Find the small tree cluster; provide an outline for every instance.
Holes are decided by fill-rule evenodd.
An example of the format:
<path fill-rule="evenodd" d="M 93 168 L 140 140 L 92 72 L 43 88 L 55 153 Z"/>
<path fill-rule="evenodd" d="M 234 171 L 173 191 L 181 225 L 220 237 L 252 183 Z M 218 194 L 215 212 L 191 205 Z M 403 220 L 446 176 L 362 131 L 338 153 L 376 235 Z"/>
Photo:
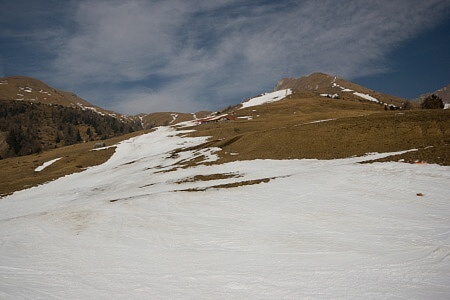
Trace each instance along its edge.
<path fill-rule="evenodd" d="M 442 99 L 434 94 L 431 95 L 426 97 L 422 103 L 421 104 L 421 108 L 426 109 L 443 109 L 444 107 L 444 105 Z"/>

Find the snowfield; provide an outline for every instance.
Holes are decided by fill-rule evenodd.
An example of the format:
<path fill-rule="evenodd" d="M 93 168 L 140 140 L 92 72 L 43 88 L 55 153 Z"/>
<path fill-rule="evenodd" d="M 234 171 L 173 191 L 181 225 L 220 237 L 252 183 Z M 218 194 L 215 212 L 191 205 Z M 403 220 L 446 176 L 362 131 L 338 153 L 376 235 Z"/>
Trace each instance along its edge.
<path fill-rule="evenodd" d="M 10 196 L 0 199 L 0 299 L 300 299 L 448 299 L 450 295 L 450 168 L 436 165 L 396 163 L 359 164 L 358 162 L 388 155 L 380 154 L 336 160 L 263 160 L 241 161 L 219 165 L 180 168 L 184 161 L 196 156 L 208 161 L 216 160 L 216 148 L 199 151 L 186 149 L 206 141 L 206 138 L 190 138 L 168 126 L 120 143 L 111 159 L 104 164 Z M 225 189 L 219 189 L 218 184 L 271 178 L 270 182 Z M 229 174 L 221 179 L 193 181 L 195 175 Z M 176 148 L 184 148 L 182 152 L 172 153 Z"/>

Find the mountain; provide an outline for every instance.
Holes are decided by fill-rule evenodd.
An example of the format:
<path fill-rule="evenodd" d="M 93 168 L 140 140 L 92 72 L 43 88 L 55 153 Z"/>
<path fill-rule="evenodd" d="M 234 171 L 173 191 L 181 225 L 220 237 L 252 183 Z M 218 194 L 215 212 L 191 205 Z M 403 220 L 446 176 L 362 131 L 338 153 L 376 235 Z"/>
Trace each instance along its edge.
<path fill-rule="evenodd" d="M 308 76 L 297 78 L 285 78 L 280 80 L 274 87 L 274 91 L 285 89 L 294 89 L 305 92 L 308 92 L 326 97 L 357 101 L 371 101 L 380 105 L 395 108 L 403 107 L 406 105 L 414 105 L 407 102 L 407 100 L 391 95 L 381 93 L 364 87 L 338 77 L 329 75 L 322 73 L 314 73 Z"/>
<path fill-rule="evenodd" d="M 102 115 L 107 115 L 126 121 L 132 120 L 130 117 L 113 112 L 94 105 L 83 99 L 73 93 L 59 90 L 51 87 L 39 80 L 34 78 L 23 76 L 12 76 L 10 77 L 0 78 L 0 100 L 11 100 L 26 101 L 32 103 L 39 103 L 56 105 L 60 105 L 66 107 L 78 108 L 84 110 L 91 110 Z"/>
<path fill-rule="evenodd" d="M 444 104 L 450 105 L 450 84 L 446 86 L 433 92 L 423 94 L 416 98 L 412 100 L 412 101 L 420 103 L 427 97 L 433 94 L 434 94 L 439 97 L 443 100 Z"/>
<path fill-rule="evenodd" d="M 0 79 L 0 159 L 15 156 L 27 155 L 54 148 L 82 142 L 104 139 L 142 129 L 139 123 L 133 118 L 112 112 L 93 105 L 85 100 L 72 93 L 58 90 L 51 87 L 39 80 L 29 77 L 15 76 Z"/>

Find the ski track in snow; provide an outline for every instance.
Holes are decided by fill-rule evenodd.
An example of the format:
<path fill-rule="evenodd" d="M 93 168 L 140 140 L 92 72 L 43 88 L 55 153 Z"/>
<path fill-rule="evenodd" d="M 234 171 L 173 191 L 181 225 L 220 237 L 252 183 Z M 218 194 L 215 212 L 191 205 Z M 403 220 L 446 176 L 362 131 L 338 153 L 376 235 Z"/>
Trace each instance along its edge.
<path fill-rule="evenodd" d="M 163 127 L 151 133 L 130 139 L 119 144 L 115 153 L 106 163 L 34 188 L 0 199 L 0 298 L 91 299 L 129 298 L 154 299 L 289 299 L 308 298 L 383 299 L 387 298 L 446 299 L 450 298 L 450 207 L 449 196 L 450 168 L 436 165 L 418 165 L 394 162 L 363 164 L 357 162 L 389 155 L 378 154 L 339 160 L 264 160 L 240 161 L 219 165 L 179 168 L 184 160 L 203 155 L 205 160 L 214 161 L 216 149 L 189 151 L 185 149 L 205 142 L 206 138 L 181 137 L 185 132 Z M 200 192 L 189 192 L 181 190 L 210 187 L 221 184 L 262 178 L 275 178 L 268 183 L 225 189 L 210 188 Z M 226 174 L 237 175 L 226 179 L 192 182 L 193 175 Z M 178 148 L 186 148 L 175 156 L 172 151 Z"/>

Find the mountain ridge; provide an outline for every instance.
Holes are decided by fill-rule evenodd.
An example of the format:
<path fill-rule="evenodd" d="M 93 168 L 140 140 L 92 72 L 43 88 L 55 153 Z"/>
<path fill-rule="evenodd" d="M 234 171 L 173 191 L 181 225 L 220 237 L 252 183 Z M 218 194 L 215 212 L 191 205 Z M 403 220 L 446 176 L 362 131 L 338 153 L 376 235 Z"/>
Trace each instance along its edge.
<path fill-rule="evenodd" d="M 23 76 L 10 76 L 8 77 L 0 78 L 0 101 L 4 100 L 27 101 L 31 103 L 40 103 L 54 105 L 59 105 L 67 107 L 78 108 L 82 110 L 90 110 L 101 115 L 107 115 L 119 119 L 120 121 L 127 122 L 133 120 L 129 116 L 99 107 L 80 97 L 73 92 L 65 91 L 54 88 L 42 81 L 33 77 Z"/>
<path fill-rule="evenodd" d="M 273 90 L 289 89 L 287 88 L 311 92 L 318 95 L 334 98 L 345 99 L 356 101 L 372 101 L 381 105 L 397 108 L 404 108 L 407 106 L 416 106 L 408 102 L 408 100 L 395 96 L 382 93 L 359 85 L 336 76 L 329 75 L 324 73 L 317 72 L 309 75 L 297 78 L 284 78 L 278 81 Z"/>

